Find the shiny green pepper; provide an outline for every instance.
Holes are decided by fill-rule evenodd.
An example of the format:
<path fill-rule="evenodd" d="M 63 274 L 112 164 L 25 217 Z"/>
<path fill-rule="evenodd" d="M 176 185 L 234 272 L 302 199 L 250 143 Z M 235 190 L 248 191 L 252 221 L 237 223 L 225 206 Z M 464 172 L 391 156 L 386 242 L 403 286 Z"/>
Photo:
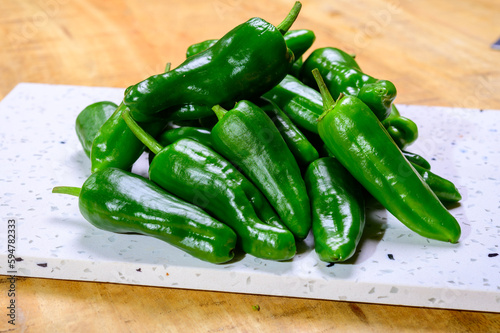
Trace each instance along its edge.
<path fill-rule="evenodd" d="M 456 203 L 462 199 L 461 195 L 455 185 L 450 181 L 444 178 L 417 164 L 412 163 L 413 168 L 417 171 L 425 182 L 431 189 L 436 195 L 443 204 Z"/>
<path fill-rule="evenodd" d="M 262 95 L 263 97 L 273 102 L 298 126 L 311 132 L 318 133 L 317 126 L 317 119 L 323 112 L 323 104 L 321 94 L 316 90 L 306 85 L 292 75 L 286 75 L 284 79 L 271 89 Z"/>
<path fill-rule="evenodd" d="M 284 36 L 283 36 L 288 48 L 291 50 L 294 55 L 295 61 L 292 70 L 298 74 L 298 73 L 303 62 L 302 56 L 312 45 L 315 40 L 316 36 L 312 30 L 304 29 L 298 29 L 296 30 L 291 30 L 286 32 Z M 189 57 L 199 53 L 213 46 L 218 40 L 216 39 L 210 39 L 189 46 L 186 52 L 186 57 Z"/>
<path fill-rule="evenodd" d="M 307 50 L 311 47 L 314 42 L 316 38 L 315 34 L 312 30 L 304 29 L 298 29 L 294 30 L 291 30 L 285 33 L 284 38 L 288 48 L 292 51 L 294 55 L 296 60 L 300 59 Z"/>
<path fill-rule="evenodd" d="M 462 199 L 461 195 L 454 183 L 430 171 L 431 166 L 428 161 L 418 154 L 402 151 L 403 156 L 408 160 L 415 170 L 421 176 L 423 180 L 430 188 L 441 202 L 446 205 L 458 202 Z M 330 157 L 335 155 L 325 146 L 326 154 Z"/>
<path fill-rule="evenodd" d="M 266 197 L 278 214 L 281 220 L 290 231 L 299 239 L 304 239 L 309 233 L 311 222 L 309 199 L 303 178 L 297 162 L 275 125 L 262 109 L 248 101 L 239 101 L 233 109 L 227 111 L 218 106 L 213 108 L 220 121 L 213 128 L 211 133 L 213 145 L 217 152 L 236 165 L 249 180 L 253 182 L 256 186 Z"/>
<path fill-rule="evenodd" d="M 388 117 L 391 112 L 391 106 L 397 94 L 396 88 L 393 83 L 387 80 L 380 80 L 373 77 L 362 72 L 358 65 L 352 56 L 337 48 L 329 47 L 315 49 L 304 62 L 302 66 L 300 79 L 306 84 L 312 87 L 318 87 L 311 72 L 313 69 L 317 68 L 321 74 L 334 99 L 338 98 L 340 94 L 356 96 L 367 105 L 376 115 L 381 121 Z"/>
<path fill-rule="evenodd" d="M 348 95 L 341 97 L 338 101 L 334 101 L 318 70 L 314 70 L 314 75 L 320 89 L 325 107 L 325 112 L 320 118 L 318 124 L 319 135 L 332 153 L 369 193 L 385 207 L 389 212 L 410 229 L 423 236 L 433 239 L 455 243 L 460 239 L 461 229 L 457 221 L 444 206 L 406 158 L 396 144 L 392 140 L 383 126 L 372 111 L 357 97 Z"/>
<path fill-rule="evenodd" d="M 271 119 L 282 136 L 288 147 L 296 159 L 300 166 L 306 166 L 313 161 L 320 157 L 316 149 L 306 137 L 295 125 L 285 113 L 274 103 L 263 98 L 262 98 L 254 102 L 271 118 Z"/>
<path fill-rule="evenodd" d="M 212 145 L 211 141 L 210 130 L 205 128 L 188 126 L 182 126 L 180 127 L 168 128 L 156 138 L 160 146 L 166 146 L 173 143 L 178 140 L 185 138 L 188 138 L 202 143 L 207 146 L 211 147 Z M 148 158 L 149 162 L 151 163 L 155 156 L 155 152 L 149 151 Z"/>
<path fill-rule="evenodd" d="M 210 106 L 258 96 L 280 82 L 288 72 L 294 60 L 293 53 L 288 49 L 283 36 L 293 23 L 298 15 L 301 7 L 300 2 L 296 2 L 290 13 L 281 24 L 276 27 L 260 18 L 253 18 L 231 30 L 208 49 L 188 58 L 178 67 L 165 73 L 152 76 L 141 82 L 128 88 L 124 97 L 124 104 L 130 108 L 131 114 L 136 121 L 145 122 L 168 117 L 168 112 L 160 115 L 161 111 L 178 105 L 191 104 L 206 105 Z"/>
<path fill-rule="evenodd" d="M 402 150 L 403 155 L 413 164 L 417 165 L 426 170 L 430 170 L 431 166 L 429 162 L 423 157 L 422 156 L 415 153 L 404 150 Z"/>
<path fill-rule="evenodd" d="M 295 255 L 296 248 L 293 234 L 285 228 L 272 208 L 259 190 L 228 161 L 207 146 L 194 140 L 185 138 L 163 147 L 144 131 L 138 125 L 128 114 L 123 115 L 131 129 L 146 146 L 156 155 L 153 159 L 149 169 L 149 175 L 151 180 L 169 192 L 181 198 L 202 208 L 233 229 L 238 236 L 238 243 L 244 252 L 260 258 L 275 260 L 289 260 Z"/>
<path fill-rule="evenodd" d="M 418 128 L 416 124 L 410 119 L 401 115 L 395 105 L 392 105 L 391 113 L 382 123 L 396 144 L 402 149 L 404 149 L 414 142 L 415 142 L 418 137 Z"/>
<path fill-rule="evenodd" d="M 180 126 L 182 127 L 169 128 L 159 135 L 156 139 L 160 145 L 165 146 L 171 144 L 180 139 L 184 138 L 188 138 L 202 143 L 210 147 L 212 146 L 210 133 L 210 129 L 198 127 L 188 126 Z"/>
<path fill-rule="evenodd" d="M 300 71 L 303 64 L 303 54 L 311 47 L 314 42 L 316 38 L 315 34 L 312 30 L 304 29 L 299 29 L 288 31 L 284 36 L 284 38 L 288 48 L 294 53 L 295 60 L 291 68 L 288 73 L 297 77 L 300 75 Z"/>
<path fill-rule="evenodd" d="M 135 136 L 130 130 L 122 117 L 123 112 L 128 109 L 122 102 L 111 116 L 102 126 L 95 137 L 92 144 L 90 156 L 91 162 L 91 171 L 94 172 L 111 167 L 118 168 L 125 170 L 130 170 L 134 164 L 144 151 L 144 146 Z M 143 126 L 148 132 L 154 136 L 158 135 L 162 130 L 167 121 L 158 121 L 143 124 Z"/>
<path fill-rule="evenodd" d="M 156 184 L 140 176 L 115 168 L 108 168 L 94 173 L 84 182 L 81 188 L 67 187 L 55 187 L 52 192 L 79 196 L 79 209 L 84 218 L 97 228 L 117 233 L 135 233 L 154 237 L 179 248 L 197 258 L 212 263 L 223 263 L 233 259 L 236 242 L 236 235 L 228 226 L 216 220 L 199 208 L 167 193 Z"/>
<path fill-rule="evenodd" d="M 304 177 L 311 202 L 312 212 L 312 231 L 314 238 L 314 248 L 320 260 L 327 262 L 340 262 L 351 258 L 355 252 L 362 235 L 365 223 L 364 189 L 340 163 L 334 157 L 323 157 L 312 162 L 309 166 Z"/>
<path fill-rule="evenodd" d="M 118 107 L 115 103 L 108 101 L 101 101 L 89 105 L 80 112 L 76 119 L 75 126 L 75 130 L 78 138 L 86 155 L 90 158 L 92 143 L 102 125 L 107 121 Z"/>

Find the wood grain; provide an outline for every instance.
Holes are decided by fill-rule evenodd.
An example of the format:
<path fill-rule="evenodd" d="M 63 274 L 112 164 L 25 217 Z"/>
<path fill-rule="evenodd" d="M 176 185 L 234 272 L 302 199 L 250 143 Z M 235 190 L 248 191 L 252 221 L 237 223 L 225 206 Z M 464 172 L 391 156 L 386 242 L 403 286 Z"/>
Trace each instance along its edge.
<path fill-rule="evenodd" d="M 192 1 L 84 0 L 1 0 L 0 9 L 0 98 L 4 97 L 18 82 L 34 82 L 94 86 L 126 87 L 162 70 L 167 61 L 176 66 L 183 61 L 186 48 L 191 44 L 206 39 L 220 37 L 231 28 L 253 16 L 260 16 L 277 25 L 292 6 L 293 1 L 233 0 Z M 97 283 L 20 278 L 17 282 L 17 299 L 19 307 L 17 330 L 29 332 L 89 332 L 98 331 L 121 332 L 212 332 L 219 331 L 252 332 L 256 331 L 289 332 L 369 331 L 500 332 L 500 314 L 274 297 Z M 500 51 L 491 50 L 490 44 L 500 37 L 500 2 L 493 0 L 431 1 L 391 0 L 329 1 L 303 0 L 303 9 L 293 28 L 314 29 L 317 39 L 313 47 L 335 46 L 357 54 L 357 60 L 365 71 L 376 77 L 393 81 L 398 89 L 397 103 L 492 109 L 500 109 Z M 0 331 L 11 330 L 5 319 L 0 319 Z M 0 287 L 7 284 L 6 278 L 2 277 Z M 260 312 L 253 309 L 254 305 L 260 305 Z"/>

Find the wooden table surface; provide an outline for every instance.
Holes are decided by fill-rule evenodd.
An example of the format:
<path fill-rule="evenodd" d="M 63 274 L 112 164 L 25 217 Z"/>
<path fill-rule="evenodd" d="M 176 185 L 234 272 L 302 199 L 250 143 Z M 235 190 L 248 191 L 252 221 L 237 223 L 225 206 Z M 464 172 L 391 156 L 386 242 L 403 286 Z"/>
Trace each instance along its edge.
<path fill-rule="evenodd" d="M 293 5 L 293 1 L 233 0 L 188 1 L 130 0 L 1 0 L 0 8 L 0 98 L 4 97 L 18 82 L 32 82 L 94 86 L 126 87 L 162 70 L 167 61 L 176 66 L 183 61 L 186 48 L 192 43 L 211 38 L 218 38 L 233 27 L 253 16 L 259 16 L 277 25 Z M 499 332 L 500 328 L 500 314 L 289 298 L 98 283 L 19 278 L 17 284 L 18 322 L 16 328 L 28 332 L 210 332 L 221 331 L 324 332 L 338 330 L 382 332 L 397 331 Z M 423 1 L 399 0 L 321 1 L 303 0 L 303 9 L 293 28 L 314 29 L 317 38 L 313 47 L 335 46 L 355 54 L 364 71 L 376 77 L 391 80 L 398 89 L 397 103 L 492 109 L 500 109 L 500 51 L 491 49 L 490 45 L 500 37 L 500 4 L 499 0 Z M 12 329 L 1 310 L 0 331 Z M 1 291 L 2 309 L 4 309 L 6 292 Z M 0 285 L 6 286 L 6 278 L 2 277 Z M 260 305 L 260 312 L 253 309 L 254 305 Z"/>

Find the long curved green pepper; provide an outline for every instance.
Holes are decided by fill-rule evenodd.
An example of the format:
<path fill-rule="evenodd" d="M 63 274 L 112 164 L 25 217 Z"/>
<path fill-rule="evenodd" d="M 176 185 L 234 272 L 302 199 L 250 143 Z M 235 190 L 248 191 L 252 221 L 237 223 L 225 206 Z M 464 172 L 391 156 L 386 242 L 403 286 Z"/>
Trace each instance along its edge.
<path fill-rule="evenodd" d="M 306 188 L 297 162 L 275 125 L 266 113 L 252 102 L 246 101 L 239 101 L 234 108 L 228 111 L 216 105 L 213 109 L 220 121 L 213 128 L 211 133 L 213 145 L 216 151 L 233 163 L 247 176 L 265 196 L 279 215 L 281 220 L 290 231 L 299 239 L 303 239 L 308 235 L 311 225 L 310 206 Z"/>
<path fill-rule="evenodd" d="M 77 117 L 75 123 L 75 130 L 78 138 L 86 155 L 90 158 L 90 153 L 93 141 L 102 125 L 107 121 L 118 107 L 115 103 L 108 101 L 101 101 L 89 105 L 82 110 Z"/>
<path fill-rule="evenodd" d="M 375 115 L 364 103 L 354 96 L 344 96 L 335 102 L 324 82 L 318 70 L 313 71 L 321 92 L 325 107 L 325 112 L 320 118 L 318 124 L 319 135 L 332 153 L 369 193 L 385 207 L 389 212 L 410 229 L 424 237 L 454 243 L 458 242 L 461 232 L 461 228 L 457 221 L 444 206 L 410 163 L 404 156 Z"/>
<path fill-rule="evenodd" d="M 296 251 L 294 235 L 284 227 L 276 214 L 265 198 L 249 180 L 245 177 L 228 161 L 207 146 L 199 142 L 187 138 L 178 140 L 164 148 L 155 140 L 140 128 L 127 112 L 124 117 L 131 129 L 138 137 L 156 155 L 152 161 L 149 170 L 150 179 L 163 188 L 173 194 L 204 209 L 232 228 L 238 236 L 238 243 L 245 252 L 260 258 L 275 260 L 287 260 L 292 258 Z"/>
<path fill-rule="evenodd" d="M 208 49 L 188 58 L 178 67 L 165 73 L 152 76 L 141 82 L 128 88 L 124 97 L 124 104 L 130 108 L 131 114 L 136 121 L 144 122 L 168 116 L 168 112 L 163 111 L 175 106 L 187 104 L 207 105 L 211 106 L 228 102 L 233 102 L 246 98 L 253 98 L 260 95 L 280 82 L 290 69 L 294 60 L 294 55 L 287 46 L 283 36 L 289 29 L 299 14 L 301 7 L 300 2 L 296 2 L 289 14 L 277 27 L 260 18 L 253 18 L 231 30 Z"/>
<path fill-rule="evenodd" d="M 97 228 L 117 233 L 136 233 L 154 237 L 179 248 L 197 258 L 212 263 L 223 263 L 233 259 L 236 242 L 236 235 L 228 226 L 216 220 L 199 208 L 167 193 L 154 183 L 140 176 L 115 168 L 109 168 L 93 173 L 83 184 L 81 188 L 67 187 L 55 187 L 52 192 L 79 196 L 79 209 L 84 218 Z"/>
<path fill-rule="evenodd" d="M 340 163 L 334 157 L 323 157 L 312 162 L 309 166 L 304 177 L 311 202 L 312 212 L 312 230 L 315 250 L 320 260 L 327 262 L 337 262 L 344 261 L 352 257 L 355 252 L 362 235 L 365 223 L 364 189 Z"/>

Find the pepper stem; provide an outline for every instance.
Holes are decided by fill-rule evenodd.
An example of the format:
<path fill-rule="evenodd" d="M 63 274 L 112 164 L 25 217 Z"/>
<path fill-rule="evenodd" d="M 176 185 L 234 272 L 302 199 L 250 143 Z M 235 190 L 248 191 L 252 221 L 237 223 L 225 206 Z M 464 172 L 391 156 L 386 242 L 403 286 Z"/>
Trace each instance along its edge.
<path fill-rule="evenodd" d="M 57 186 L 59 187 L 55 187 L 52 189 L 52 193 L 66 194 L 74 196 L 79 197 L 81 189 L 82 188 L 77 187 L 61 186 Z"/>
<path fill-rule="evenodd" d="M 326 112 L 334 108 L 334 107 L 336 103 L 325 83 L 318 69 L 316 68 L 312 70 L 312 73 L 315 79 L 320 91 L 323 101 L 323 108 L 324 112 Z"/>
<path fill-rule="evenodd" d="M 163 148 L 155 139 L 140 126 L 137 123 L 132 117 L 128 108 L 125 108 L 122 114 L 122 117 L 125 121 L 129 128 L 138 139 L 152 151 L 155 155 L 159 153 Z"/>
<path fill-rule="evenodd" d="M 167 64 L 166 62 L 165 68 L 165 72 L 169 72 L 171 69 L 171 64 L 169 61 Z"/>
<path fill-rule="evenodd" d="M 219 121 L 220 120 L 221 120 L 228 111 L 219 105 L 216 105 L 212 107 L 212 109 L 216 115 Z"/>
<path fill-rule="evenodd" d="M 276 26 L 277 28 L 281 33 L 283 35 L 288 31 L 295 21 L 298 16 L 302 6 L 301 2 L 297 0 L 291 10 L 285 18 L 280 24 Z"/>

